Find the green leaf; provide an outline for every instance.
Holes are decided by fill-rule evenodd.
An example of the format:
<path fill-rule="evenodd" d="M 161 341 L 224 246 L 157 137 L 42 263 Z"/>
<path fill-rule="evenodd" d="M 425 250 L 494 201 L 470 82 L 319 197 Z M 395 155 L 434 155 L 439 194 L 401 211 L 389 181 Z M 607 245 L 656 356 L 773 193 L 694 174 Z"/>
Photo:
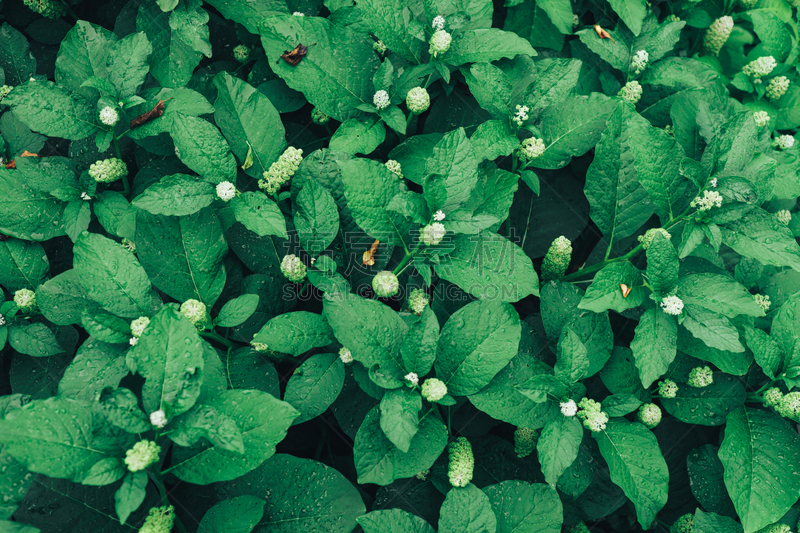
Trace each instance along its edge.
<path fill-rule="evenodd" d="M 105 310 L 124 318 L 136 318 L 149 315 L 150 310 L 157 301 L 157 297 L 151 288 L 150 281 L 145 271 L 134 256 L 120 245 L 98 234 L 84 233 L 77 240 L 73 249 L 74 255 L 73 265 L 79 282 L 86 290 L 90 298 L 99 303 Z"/>
<path fill-rule="evenodd" d="M 516 55 L 537 56 L 536 52 L 528 41 L 511 32 L 507 32 L 494 28 L 466 30 L 454 36 L 449 50 L 440 58 L 442 62 L 456 66 L 471 62 L 491 62 L 503 58 L 513 59 Z"/>
<path fill-rule="evenodd" d="M 634 35 L 639 35 L 642 28 L 642 23 L 647 13 L 647 6 L 644 0 L 609 0 L 609 3 L 614 11 L 619 15 L 622 20 L 628 27 Z"/>
<path fill-rule="evenodd" d="M 573 16 L 572 7 L 569 0 L 539 0 L 537 3 L 537 8 L 540 8 L 546 12 L 550 20 L 560 33 L 567 35 L 572 34 L 573 22 Z"/>
<path fill-rule="evenodd" d="M 488 63 L 475 63 L 469 69 L 465 67 L 461 69 L 472 94 L 482 108 L 501 120 L 505 119 L 509 116 L 512 91 L 511 83 L 506 75 L 500 68 Z"/>
<path fill-rule="evenodd" d="M 126 36 L 115 43 L 109 52 L 107 61 L 108 71 L 108 79 L 117 90 L 119 99 L 123 100 L 135 95 L 144 82 L 150 68 L 147 61 L 152 52 L 153 48 L 144 32 L 138 32 Z"/>
<path fill-rule="evenodd" d="M 247 495 L 241 495 L 219 502 L 209 509 L 203 517 L 199 525 L 199 531 L 206 533 L 250 533 L 263 518 L 266 502 L 259 497 Z"/>
<path fill-rule="evenodd" d="M 259 296 L 255 294 L 244 294 L 225 303 L 214 321 L 214 326 L 227 327 L 232 327 L 240 325 L 250 317 L 256 311 L 259 300 Z"/>
<path fill-rule="evenodd" d="M 658 24 L 652 15 L 643 22 L 641 34 L 637 31 L 638 37 L 627 27 L 621 24 L 617 26 L 616 30 L 610 32 L 612 39 L 600 39 L 592 27 L 578 32 L 581 42 L 607 62 L 614 68 L 621 71 L 627 75 L 634 54 L 642 49 L 648 52 L 651 65 L 672 50 L 680 38 L 680 32 L 686 23 L 682 21 Z M 634 6 L 642 0 L 632 0 L 627 6 Z M 614 0 L 615 4 L 621 5 L 624 0 Z M 638 10 L 633 8 L 631 16 Z"/>
<path fill-rule="evenodd" d="M 97 398 L 97 405 L 109 422 L 129 433 L 144 433 L 152 428 L 149 418 L 142 412 L 138 405 L 138 399 L 134 393 L 124 388 L 114 388 L 106 387 L 98 394 L 92 391 L 92 398 Z M 120 378 L 128 374 L 127 369 L 124 365 L 124 358 L 120 357 L 117 359 L 122 362 L 123 373 Z"/>
<path fill-rule="evenodd" d="M 765 265 L 787 266 L 800 271 L 800 248 L 788 227 L 779 222 L 774 216 L 760 209 L 756 209 L 744 215 L 737 220 L 721 226 L 723 242 L 741 255 L 755 259 Z"/>
<path fill-rule="evenodd" d="M 621 416 L 625 416 L 631 413 L 640 407 L 643 403 L 637 395 L 633 394 L 626 394 L 614 394 L 606 397 L 601 403 L 602 409 L 610 417 Z"/>
<path fill-rule="evenodd" d="M 674 289 L 678 282 L 680 266 L 677 253 L 670 240 L 666 238 L 663 234 L 657 233 L 653 239 L 646 253 L 647 259 L 647 274 L 653 291 L 659 295 L 669 295 Z"/>
<path fill-rule="evenodd" d="M 191 78 L 192 74 L 202 57 L 200 53 L 195 51 L 175 32 L 170 27 L 171 13 L 164 13 L 154 1 L 153 3 L 142 4 L 136 17 L 136 30 L 145 33 L 153 48 L 153 53 L 149 56 L 150 72 L 159 82 L 162 87 L 183 87 Z"/>
<path fill-rule="evenodd" d="M 312 419 L 321 414 L 335 401 L 342 389 L 345 377 L 345 368 L 338 354 L 325 353 L 314 355 L 304 361 L 302 365 L 291 375 L 283 399 L 302 413 L 293 423 L 298 424 Z"/>
<path fill-rule="evenodd" d="M 673 318 L 657 308 L 650 308 L 644 312 L 635 330 L 635 335 L 630 347 L 632 351 L 642 384 L 645 388 L 649 388 L 657 379 L 664 375 L 677 354 L 677 324 Z"/>
<path fill-rule="evenodd" d="M 448 133 L 435 145 L 426 164 L 426 174 L 434 174 L 442 176 L 444 189 L 446 193 L 446 200 L 439 205 L 433 206 L 426 193 L 426 199 L 431 210 L 441 209 L 448 213 L 466 202 L 478 179 L 476 171 L 478 163 L 475 157 L 470 140 L 466 136 L 464 129 L 460 128 Z"/>
<path fill-rule="evenodd" d="M 724 485 L 724 468 L 718 457 L 718 447 L 707 444 L 691 451 L 686 458 L 687 469 L 692 493 L 704 508 L 717 513 L 731 515 L 735 513 L 732 502 Z"/>
<path fill-rule="evenodd" d="M 563 518 L 562 504 L 556 491 L 542 484 L 532 484 L 524 481 L 514 480 L 507 480 L 484 488 L 483 491 L 488 497 L 497 520 L 497 533 L 558 533 L 561 529 Z"/>
<path fill-rule="evenodd" d="M 0 242 L 0 284 L 11 292 L 24 288 L 35 290 L 38 286 L 46 281 L 49 276 L 50 265 L 46 253 L 40 244 L 33 242 L 14 239 Z"/>
<path fill-rule="evenodd" d="M 396 388 L 402 385 L 406 372 L 399 353 L 403 337 L 406 333 L 407 326 L 394 310 L 378 301 L 365 299 L 351 294 L 333 293 L 323 301 L 323 313 L 339 342 L 350 350 L 355 360 L 361 362 L 367 369 L 371 369 L 376 365 L 381 377 L 377 383 L 385 388 Z M 378 379 L 378 373 L 371 376 L 373 380 Z"/>
<path fill-rule="evenodd" d="M 280 0 L 261 0 L 255 3 L 247 0 L 211 0 L 206 3 L 211 5 L 221 13 L 225 18 L 236 22 L 243 25 L 251 34 L 259 35 L 260 25 L 264 19 L 272 15 L 279 14 L 288 14 L 289 11 L 284 1 Z"/>
<path fill-rule="evenodd" d="M 9 328 L 8 338 L 9 342 L 14 349 L 21 353 L 37 357 L 46 357 L 58 354 L 65 351 L 59 344 L 54 334 L 45 324 L 39 323 L 27 324 L 23 323 L 18 325 L 14 325 Z"/>
<path fill-rule="evenodd" d="M 587 351 L 585 346 L 571 328 L 567 327 L 562 330 L 557 347 L 557 361 L 554 368 L 556 377 L 563 380 L 568 383 L 573 383 L 577 382 L 584 377 L 589 366 L 589 361 Z"/>
<path fill-rule="evenodd" d="M 256 470 L 235 481 L 218 486 L 222 497 L 227 497 L 248 494 L 266 498 L 267 502 L 260 528 L 277 533 L 291 533 L 295 531 L 324 531 L 330 533 L 349 533 L 356 525 L 356 518 L 362 516 L 366 511 L 358 490 L 337 470 L 315 461 L 278 453 Z"/>
<path fill-rule="evenodd" d="M 529 108 L 529 115 L 537 116 L 550 105 L 560 102 L 568 96 L 578 83 L 582 62 L 576 59 L 549 58 L 537 61 L 537 71 L 535 80 L 527 87 L 524 97 L 524 102 Z M 565 33 L 571 33 L 572 20 L 570 23 L 570 31 Z M 619 106 L 618 110 L 626 107 Z"/>
<path fill-rule="evenodd" d="M 56 61 L 55 80 L 61 86 L 89 99 L 95 95 L 94 91 L 89 88 L 82 88 L 83 81 L 92 76 L 103 78 L 108 78 L 107 59 L 110 51 L 117 41 L 116 35 L 102 27 L 80 19 L 67 34 L 61 43 Z"/>
<path fill-rule="evenodd" d="M 203 5 L 201 0 L 186 0 L 177 5 L 172 12 L 169 19 L 169 26 L 175 36 L 180 39 L 193 50 L 202 54 L 209 58 L 212 57 L 211 45 L 209 41 L 209 29 L 207 25 L 209 18 L 208 13 L 199 6 Z"/>
<path fill-rule="evenodd" d="M 98 465 L 109 465 L 116 472 L 109 483 L 125 475 L 120 456 L 123 450 L 106 450 L 93 441 L 93 428 L 91 403 L 59 397 L 43 400 L 35 400 L 18 409 L 11 410 L 0 423 L 0 440 L 5 446 L 4 450 L 31 471 L 80 483 L 89 479 Z M 119 456 L 109 455 L 109 451 Z"/>
<path fill-rule="evenodd" d="M 633 115 L 627 122 L 628 141 L 638 181 L 647 192 L 658 215 L 663 223 L 670 221 L 684 211 L 690 200 L 687 196 L 690 186 L 690 181 L 680 173 L 680 164 L 684 156 L 683 149 L 674 138 L 661 129 L 651 126 L 648 121 L 638 115 Z"/>
<path fill-rule="evenodd" d="M 750 293 L 745 287 L 726 275 L 711 273 L 702 273 L 681 277 L 678 286 L 678 291 L 684 303 L 699 305 L 728 317 L 733 318 L 739 315 L 744 315 L 756 317 L 764 316 L 763 310 L 758 306 Z"/>
<path fill-rule="evenodd" d="M 387 438 L 404 453 L 408 453 L 413 438 L 418 431 L 419 412 L 422 408 L 422 398 L 418 393 L 405 387 L 386 391 L 380 403 L 380 426 Z"/>
<path fill-rule="evenodd" d="M 357 519 L 358 523 L 366 533 L 435 533 L 433 527 L 420 517 L 398 508 L 392 509 L 376 510 L 362 516 Z"/>
<path fill-rule="evenodd" d="M 216 198 L 215 187 L 211 184 L 201 180 L 196 177 L 183 174 L 176 174 L 163 177 L 160 181 L 151 185 L 131 202 L 134 206 L 157 215 L 180 216 L 193 214 L 210 205 Z"/>
<path fill-rule="evenodd" d="M 679 389 L 675 398 L 661 398 L 662 405 L 669 413 L 683 422 L 708 426 L 715 426 L 724 424 L 729 413 L 744 404 L 746 393 L 744 387 L 737 378 L 720 372 L 715 372 L 713 383 L 703 388 L 697 388 L 682 384 L 678 385 Z"/>
<path fill-rule="evenodd" d="M 21 121 L 17 117 L 12 111 L 8 113 L 3 113 L 0 117 L 0 132 L 8 145 L 6 149 L 8 155 L 14 157 L 21 154 L 26 150 L 36 153 L 38 153 L 45 143 L 46 137 L 33 132 Z"/>
<path fill-rule="evenodd" d="M 409 327 L 408 333 L 404 336 L 400 350 L 401 355 L 406 369 L 419 375 L 425 375 L 430 371 L 435 359 L 440 327 L 435 313 L 429 305 L 419 317 L 406 320 Z"/>
<path fill-rule="evenodd" d="M 599 313 L 611 309 L 619 313 L 639 306 L 643 303 L 646 291 L 642 283 L 641 272 L 628 261 L 622 261 L 608 264 L 596 274 L 577 308 L 590 310 Z M 624 284 L 631 290 L 625 297 L 620 286 Z"/>
<path fill-rule="evenodd" d="M 796 354 L 800 354 L 800 340 L 798 337 L 797 332 L 800 327 L 800 295 L 794 295 L 785 302 L 777 312 L 773 320 L 770 332 L 771 338 L 776 341 L 783 353 L 791 357 L 784 372 L 795 380 L 797 375 L 800 375 L 795 367 L 800 363 L 796 361 L 797 357 Z"/>
<path fill-rule="evenodd" d="M 724 372 L 733 375 L 742 376 L 748 372 L 753 361 L 753 359 L 749 352 L 742 353 L 723 350 L 717 348 L 709 347 L 704 341 L 697 338 L 685 328 L 679 328 L 678 333 L 678 350 L 695 358 L 710 362 L 721 369 Z"/>
<path fill-rule="evenodd" d="M 509 304 L 495 300 L 473 302 L 463 307 L 450 316 L 440 335 L 435 366 L 437 377 L 446 383 L 450 395 L 460 396 L 474 394 L 487 385 L 498 372 L 516 355 L 521 335 L 519 318 L 515 309 Z"/>
<path fill-rule="evenodd" d="M 744 329 L 745 338 L 747 347 L 753 352 L 755 360 L 767 376 L 772 379 L 776 378 L 781 370 L 783 362 L 783 355 L 780 346 L 775 339 L 763 331 L 746 325 Z M 773 321 L 773 326 L 778 332 L 781 323 Z"/>
<path fill-rule="evenodd" d="M 262 237 L 272 235 L 284 238 L 288 237 L 285 218 L 276 203 L 260 192 L 247 191 L 231 200 L 231 207 L 237 221 L 241 222 L 246 228 Z"/>
<path fill-rule="evenodd" d="M 725 469 L 724 474 L 725 485 L 746 533 L 753 533 L 766 526 L 775 522 L 785 514 L 795 502 L 800 489 L 800 475 L 794 467 L 800 460 L 800 436 L 777 414 L 763 410 L 746 408 L 742 406 L 728 415 L 724 439 L 719 451 L 719 457 Z"/>
<path fill-rule="evenodd" d="M 142 392 L 143 404 L 147 412 L 156 411 L 169 404 L 172 414 L 177 415 L 189 410 L 199 395 L 204 365 L 201 340 L 194 325 L 174 308 L 170 306 L 164 306 L 151 320 L 138 342 L 126 354 L 126 361 L 132 372 L 138 373 L 146 380 Z"/>
<path fill-rule="evenodd" d="M 472 146 L 474 155 L 477 161 L 487 160 L 492 161 L 502 156 L 509 156 L 520 144 L 519 140 L 505 121 L 499 120 L 489 120 L 480 124 L 470 138 L 470 142 Z M 409 169 L 408 170 L 406 163 L 400 161 L 403 166 L 403 171 L 407 178 Z M 479 191 L 479 188 L 474 188 L 473 192 Z"/>
<path fill-rule="evenodd" d="M 599 446 L 600 453 L 609 465 L 611 480 L 622 489 L 635 506 L 639 524 L 645 529 L 649 528 L 656 515 L 664 506 L 667 500 L 669 474 L 667 466 L 653 433 L 640 423 L 614 418 L 609 421 L 605 431 L 592 434 Z"/>
<path fill-rule="evenodd" d="M 371 106 L 374 93 L 372 77 L 381 63 L 372 48 L 372 42 L 349 27 L 334 25 L 324 18 L 284 15 L 266 18 L 260 31 L 262 44 L 276 74 L 285 80 L 288 86 L 303 93 L 308 101 L 325 114 L 343 122 L 360 114 L 359 105 Z M 279 57 L 285 52 L 294 49 L 299 43 L 316 46 L 309 47 L 308 54 L 294 67 Z"/>
<path fill-rule="evenodd" d="M 342 123 L 331 138 L 329 145 L 330 149 L 340 151 L 349 154 L 362 154 L 366 155 L 371 153 L 385 140 L 386 130 L 381 121 L 370 118 L 365 119 L 351 118 Z"/>
<path fill-rule="evenodd" d="M 400 238 L 396 235 L 394 222 L 386 212 L 386 208 L 394 196 L 400 192 L 398 178 L 378 161 L 363 159 L 351 159 L 338 161 L 348 207 L 355 221 L 369 236 L 389 244 L 394 244 Z"/>
<path fill-rule="evenodd" d="M 763 8 L 761 9 L 753 9 L 746 12 L 745 17 L 752 21 L 754 30 L 761 42 L 764 55 L 769 55 L 774 56 L 775 60 L 780 63 L 786 61 L 792 50 L 792 35 L 789 29 L 773 10 Z"/>
<path fill-rule="evenodd" d="M 425 33 L 422 24 L 413 17 L 409 16 L 409 3 L 399 0 L 366 0 L 358 5 L 364 21 L 392 52 L 396 53 L 405 59 L 413 63 L 422 64 L 423 50 L 428 46 L 424 40 Z"/>
<path fill-rule="evenodd" d="M 269 164 L 278 158 L 286 145 L 284 128 L 277 111 L 269 98 L 249 84 L 222 71 L 214 79 L 214 84 L 218 91 L 214 114 L 216 122 L 230 145 L 233 152 L 240 163 L 244 162 L 251 147 L 257 165 L 252 166 L 247 173 L 251 176 L 259 176 L 269 168 Z"/>
<path fill-rule="evenodd" d="M 225 286 L 226 274 L 223 262 L 228 250 L 220 222 L 210 208 L 185 217 L 169 217 L 149 214 L 144 211 L 138 211 L 136 236 L 138 258 L 148 275 L 150 282 L 168 295 L 181 302 L 191 299 L 198 299 L 210 307 L 214 304 Z"/>
<path fill-rule="evenodd" d="M 6 105 L 12 106 L 15 115 L 30 128 L 50 137 L 59 137 L 70 140 L 79 140 L 89 136 L 99 130 L 94 121 L 96 113 L 91 103 L 78 95 L 51 82 L 32 80 L 16 87 L 2 102 Z"/>
<path fill-rule="evenodd" d="M 303 186 L 296 198 L 295 204 L 296 208 L 293 219 L 301 245 L 310 255 L 318 255 L 331 245 L 339 230 L 339 215 L 335 201 L 329 191 L 315 181 L 308 180 Z"/>
<path fill-rule="evenodd" d="M 128 472 L 123 479 L 122 484 L 115 493 L 115 509 L 118 517 L 121 524 L 124 524 L 132 512 L 139 508 L 145 498 L 148 479 L 147 473 L 143 469 L 136 472 Z"/>
<path fill-rule="evenodd" d="M 16 86 L 30 79 L 36 72 L 37 65 L 36 60 L 29 49 L 28 39 L 20 32 L 6 22 L 4 22 L 0 28 L 0 67 L 5 73 L 5 83 Z"/>
<path fill-rule="evenodd" d="M 474 485 L 470 483 L 465 488 L 454 488 L 448 491 L 444 502 L 441 508 L 441 514 L 439 520 L 439 533 L 490 533 L 496 531 L 497 521 L 495 514 L 488 496 Z"/>
<path fill-rule="evenodd" d="M 221 413 L 213 407 L 203 404 L 197 404 L 182 416 L 176 418 L 170 426 L 169 437 L 177 444 L 185 447 L 192 446 L 201 439 L 205 439 L 215 446 L 232 454 L 241 455 L 245 453 L 244 444 L 242 434 L 233 419 Z"/>
<path fill-rule="evenodd" d="M 206 120 L 177 113 L 172 116 L 172 123 L 170 132 L 181 161 L 205 179 L 215 184 L 225 181 L 235 182 L 236 170 L 236 163 L 227 143 L 218 130 Z"/>
<path fill-rule="evenodd" d="M 530 162 L 533 167 L 546 169 L 557 169 L 566 166 L 573 157 L 583 155 L 596 145 L 606 127 L 606 120 L 619 103 L 616 101 L 598 93 L 594 93 L 590 96 L 570 96 L 558 103 L 549 106 L 541 115 L 541 132 L 546 148 L 543 154 Z"/>
<path fill-rule="evenodd" d="M 703 341 L 708 347 L 720 350 L 738 353 L 744 352 L 744 348 L 739 339 L 739 333 L 730 320 L 719 314 L 693 304 L 687 304 L 684 309 L 686 316 L 682 324 L 694 337 Z"/>
<path fill-rule="evenodd" d="M 358 483 L 373 483 L 384 486 L 397 479 L 409 478 L 431 467 L 436 459 L 442 453 L 447 443 L 447 430 L 443 423 L 434 415 L 430 413 L 419 420 L 419 429 L 412 439 L 408 452 L 402 452 L 386 437 L 380 425 L 380 408 L 376 405 L 368 412 L 355 437 L 354 448 L 355 465 L 358 476 Z"/>
<path fill-rule="evenodd" d="M 37 289 L 37 302 L 43 315 L 49 320 L 57 325 L 80 324 L 82 311 L 92 313 L 100 310 L 100 305 L 90 298 L 88 292 L 80 282 L 76 270 L 70 269 L 47 281 Z"/>
<path fill-rule="evenodd" d="M 701 509 L 696 509 L 694 517 L 692 522 L 694 531 L 698 533 L 743 533 L 743 529 L 741 524 L 729 516 L 722 516 L 712 513 L 704 513 Z M 732 515 L 733 510 L 729 511 Z"/>
<path fill-rule="evenodd" d="M 537 443 L 537 453 L 545 479 L 554 490 L 559 479 L 565 471 L 577 458 L 579 449 L 584 433 L 582 424 L 574 417 L 562 417 L 557 418 L 549 423 L 544 427 Z"/>
<path fill-rule="evenodd" d="M 486 231 L 474 235 L 458 235 L 453 242 L 455 249 L 434 266 L 437 275 L 460 286 L 473 295 L 486 301 L 500 301 L 515 302 L 529 295 L 539 295 L 538 277 L 529 258 L 520 247 L 498 234 Z"/>
<path fill-rule="evenodd" d="M 261 391 L 236 389 L 225 391 L 210 399 L 207 405 L 235 422 L 241 432 L 245 451 L 243 455 L 236 455 L 206 443 L 201 443 L 189 448 L 177 447 L 173 448 L 173 463 L 169 470 L 182 480 L 202 485 L 235 479 L 251 471 L 256 468 L 275 453 L 275 447 L 285 436 L 287 430 L 299 413 L 289 404 L 276 399 L 269 394 Z M 141 340 L 137 347 L 142 345 Z"/>
<path fill-rule="evenodd" d="M 298 311 L 283 314 L 269 320 L 253 338 L 253 342 L 258 342 L 268 345 L 270 349 L 295 356 L 299 356 L 313 348 L 326 346 L 334 342 L 333 333 L 324 316 L 306 311 Z"/>

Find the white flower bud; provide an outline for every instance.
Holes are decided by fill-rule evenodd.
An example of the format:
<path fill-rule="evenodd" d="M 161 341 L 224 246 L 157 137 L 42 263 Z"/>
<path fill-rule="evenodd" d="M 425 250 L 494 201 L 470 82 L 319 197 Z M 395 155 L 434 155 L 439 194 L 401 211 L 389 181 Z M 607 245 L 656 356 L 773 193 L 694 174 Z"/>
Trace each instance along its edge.
<path fill-rule="evenodd" d="M 142 316 L 132 321 L 130 325 L 132 334 L 136 337 L 140 337 L 145 329 L 150 323 L 150 317 Z"/>
<path fill-rule="evenodd" d="M 523 159 L 531 160 L 540 157 L 545 152 L 546 148 L 544 141 L 541 139 L 531 137 L 523 140 L 517 150 L 519 156 Z"/>
<path fill-rule="evenodd" d="M 790 84 L 789 79 L 785 76 L 779 76 L 770 80 L 765 90 L 766 96 L 774 100 L 781 98 L 787 90 Z"/>
<path fill-rule="evenodd" d="M 174 506 L 165 506 L 161 507 L 151 508 L 143 526 L 140 528 L 138 533 L 170 533 L 173 527 L 174 515 Z"/>
<path fill-rule="evenodd" d="M 379 90 L 374 94 L 373 101 L 374 104 L 377 109 L 380 110 L 387 108 L 390 104 L 390 99 L 388 93 L 384 90 Z"/>
<path fill-rule="evenodd" d="M 398 161 L 394 160 L 388 160 L 385 164 L 386 168 L 391 172 L 396 175 L 401 179 L 403 179 L 402 169 L 401 165 Z"/>
<path fill-rule="evenodd" d="M 566 402 L 560 403 L 561 412 L 564 416 L 571 417 L 576 415 L 578 409 L 576 404 L 574 400 L 571 399 Z"/>
<path fill-rule="evenodd" d="M 350 350 L 345 347 L 342 347 L 339 351 L 339 356 L 342 362 L 346 364 L 351 363 L 352 363 L 354 359 L 352 355 Z"/>
<path fill-rule="evenodd" d="M 188 299 L 180 307 L 180 311 L 192 324 L 201 329 L 205 323 L 207 310 L 205 304 L 195 299 Z"/>
<path fill-rule="evenodd" d="M 263 173 L 262 178 L 258 183 L 259 188 L 263 189 L 269 194 L 275 194 L 280 188 L 284 184 L 290 180 L 292 176 L 296 173 L 302 161 L 303 150 L 292 147 L 288 147 L 279 158 L 276 162 L 272 163 L 269 169 Z"/>
<path fill-rule="evenodd" d="M 99 115 L 100 121 L 104 124 L 108 126 L 113 126 L 117 123 L 119 119 L 119 115 L 117 111 L 110 106 L 106 106 L 100 111 Z"/>
<path fill-rule="evenodd" d="M 394 296 L 399 291 L 399 281 L 396 275 L 390 271 L 379 271 L 372 280 L 372 287 L 376 295 L 382 298 L 386 298 Z"/>
<path fill-rule="evenodd" d="M 765 111 L 756 111 L 753 116 L 755 122 L 758 127 L 763 127 L 767 125 L 770 120 L 769 113 Z"/>
<path fill-rule="evenodd" d="M 96 181 L 100 183 L 111 183 L 127 175 L 127 166 L 123 161 L 117 158 L 110 158 L 103 160 L 97 161 L 90 166 L 88 173 Z"/>
<path fill-rule="evenodd" d="M 421 393 L 424 398 L 430 402 L 435 402 L 440 400 L 447 395 L 447 388 L 445 383 L 436 378 L 429 378 L 422 385 Z"/>
<path fill-rule="evenodd" d="M 787 150 L 793 147 L 795 140 L 793 136 L 789 135 L 781 135 L 773 140 L 773 147 L 785 150 Z"/>
<path fill-rule="evenodd" d="M 307 267 L 305 266 L 300 258 L 293 254 L 289 254 L 284 257 L 281 263 L 281 271 L 287 279 L 293 282 L 298 282 L 305 278 L 307 271 Z"/>
<path fill-rule="evenodd" d="M 712 55 L 717 56 L 730 35 L 734 25 L 733 18 L 729 16 L 724 16 L 715 20 L 708 29 L 704 38 L 704 46 L 707 52 Z"/>
<path fill-rule="evenodd" d="M 570 263 L 572 251 L 571 241 L 564 236 L 560 236 L 552 242 L 546 254 L 542 264 L 542 282 L 547 282 L 558 279 L 563 276 Z"/>
<path fill-rule="evenodd" d="M 144 469 L 158 460 L 161 449 L 155 442 L 143 440 L 137 442 L 132 448 L 126 451 L 126 457 L 124 461 L 130 471 L 135 472 Z"/>
<path fill-rule="evenodd" d="M 415 114 L 420 114 L 426 111 L 430 105 L 430 98 L 426 89 L 421 87 L 414 87 L 407 93 L 406 102 L 409 111 Z"/>
<path fill-rule="evenodd" d="M 654 428 L 660 423 L 662 416 L 661 409 L 656 405 L 651 403 L 642 405 L 639 410 L 637 416 L 638 420 L 650 429 Z"/>
<path fill-rule="evenodd" d="M 412 372 L 405 375 L 404 378 L 411 386 L 417 386 L 419 382 L 419 378 L 417 374 L 413 372 Z"/>
<path fill-rule="evenodd" d="M 415 314 L 420 315 L 425 309 L 428 305 L 429 299 L 425 291 L 421 289 L 414 289 L 409 297 L 408 301 L 409 307 Z"/>
<path fill-rule="evenodd" d="M 678 386 L 673 380 L 666 379 L 658 383 L 659 395 L 663 398 L 675 398 L 677 394 L 678 390 Z"/>
<path fill-rule="evenodd" d="M 455 487 L 464 487 L 469 484 L 473 476 L 474 464 L 474 457 L 470 443 L 465 437 L 459 437 L 449 445 L 449 455 L 448 476 L 451 484 Z"/>
<path fill-rule="evenodd" d="M 683 302 L 679 297 L 675 296 L 669 296 L 664 298 L 660 305 L 663 311 L 667 314 L 676 316 L 681 314 L 683 310 L 684 306 Z"/>
<path fill-rule="evenodd" d="M 29 289 L 18 289 L 15 293 L 13 298 L 14 302 L 21 311 L 26 312 L 32 310 L 36 307 L 36 301 L 35 292 Z"/>
<path fill-rule="evenodd" d="M 442 240 L 446 233 L 444 225 L 438 222 L 433 223 L 425 226 L 421 229 L 420 238 L 423 243 L 428 246 L 434 246 L 439 244 Z"/>
<path fill-rule="evenodd" d="M 431 37 L 429 41 L 430 46 L 429 49 L 429 53 L 435 57 L 448 51 L 451 43 L 451 35 L 443 30 L 437 30 Z"/>
<path fill-rule="evenodd" d="M 713 373 L 708 365 L 701 367 L 696 367 L 690 371 L 689 376 L 686 384 L 695 388 L 703 388 L 713 383 Z"/>
<path fill-rule="evenodd" d="M 227 202 L 234 198 L 236 195 L 236 188 L 234 184 L 228 181 L 223 181 L 216 186 L 216 193 L 219 198 L 224 201 Z"/>
<path fill-rule="evenodd" d="M 654 228 L 648 230 L 645 234 L 638 237 L 638 241 L 642 243 L 644 250 L 648 250 L 654 239 L 657 234 L 661 234 L 665 239 L 670 240 L 671 238 L 671 234 L 663 228 Z"/>
<path fill-rule="evenodd" d="M 742 69 L 742 73 L 753 78 L 755 82 L 760 82 L 760 78 L 769 75 L 777 65 L 777 63 L 773 56 L 763 56 L 749 63 Z"/>
<path fill-rule="evenodd" d="M 634 55 L 631 62 L 631 70 L 635 72 L 636 75 L 640 74 L 646 67 L 649 59 L 649 55 L 647 51 L 643 50 L 638 50 Z"/>
<path fill-rule="evenodd" d="M 618 92 L 618 96 L 620 96 L 625 100 L 634 104 L 638 102 L 642 95 L 643 91 L 642 86 L 636 80 L 627 82 Z"/>

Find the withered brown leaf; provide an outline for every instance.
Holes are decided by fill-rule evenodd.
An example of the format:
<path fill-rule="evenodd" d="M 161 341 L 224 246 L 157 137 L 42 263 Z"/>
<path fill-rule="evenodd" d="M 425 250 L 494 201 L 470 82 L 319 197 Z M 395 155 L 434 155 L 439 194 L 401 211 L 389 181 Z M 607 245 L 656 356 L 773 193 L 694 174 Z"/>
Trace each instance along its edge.
<path fill-rule="evenodd" d="M 152 110 L 137 117 L 130 121 L 130 129 L 133 129 L 144 124 L 152 119 L 160 117 L 164 112 L 165 104 L 165 100 L 159 100 Z"/>
<path fill-rule="evenodd" d="M 30 151 L 25 150 L 19 157 L 39 157 L 38 154 L 29 152 Z M 16 169 L 16 164 L 15 160 L 11 160 L 5 164 L 5 168 L 8 169 Z"/>
<path fill-rule="evenodd" d="M 308 53 L 308 47 L 303 45 L 300 43 L 291 51 L 285 51 L 280 57 L 292 66 L 296 66 Z"/>
<path fill-rule="evenodd" d="M 380 240 L 375 240 L 371 246 L 369 250 L 365 251 L 362 256 L 363 264 L 368 266 L 372 266 L 376 263 L 374 257 L 377 251 Z"/>
<path fill-rule="evenodd" d="M 608 31 L 604 30 L 601 26 L 597 25 L 594 25 L 594 29 L 600 38 L 600 39 L 604 39 L 605 38 L 609 39 L 613 42 L 616 42 L 615 41 L 611 36 Z"/>

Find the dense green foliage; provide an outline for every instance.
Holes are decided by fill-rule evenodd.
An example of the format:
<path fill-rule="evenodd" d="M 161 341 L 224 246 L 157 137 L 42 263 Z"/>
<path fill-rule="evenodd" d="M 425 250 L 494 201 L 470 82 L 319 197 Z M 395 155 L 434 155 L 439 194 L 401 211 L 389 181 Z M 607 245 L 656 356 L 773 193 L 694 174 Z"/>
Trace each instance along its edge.
<path fill-rule="evenodd" d="M 0 318 L 0 532 L 12 532 L 441 533 L 544 533 L 670 529 L 672 533 L 788 533 L 800 517 L 800 324 L 800 156 L 794 136 L 800 123 L 798 1 L 783 0 L 297 0 L 3 0 L 0 33 Z"/>

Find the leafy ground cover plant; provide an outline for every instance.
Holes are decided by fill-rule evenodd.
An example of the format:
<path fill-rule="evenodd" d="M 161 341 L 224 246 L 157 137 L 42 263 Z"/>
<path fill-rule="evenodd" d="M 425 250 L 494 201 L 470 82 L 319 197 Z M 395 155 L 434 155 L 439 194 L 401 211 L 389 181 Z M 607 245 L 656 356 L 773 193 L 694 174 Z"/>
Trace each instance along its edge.
<path fill-rule="evenodd" d="M 0 151 L 0 254 L 2 378 L 0 382 L 0 530 L 11 532 L 187 532 L 542 533 L 668 529 L 673 533 L 787 533 L 797 527 L 800 471 L 800 254 L 797 204 L 800 188 L 797 2 L 782 0 L 578 1 L 534 0 L 111 0 L 10 0 L 3 3 L 0 31 Z"/>

